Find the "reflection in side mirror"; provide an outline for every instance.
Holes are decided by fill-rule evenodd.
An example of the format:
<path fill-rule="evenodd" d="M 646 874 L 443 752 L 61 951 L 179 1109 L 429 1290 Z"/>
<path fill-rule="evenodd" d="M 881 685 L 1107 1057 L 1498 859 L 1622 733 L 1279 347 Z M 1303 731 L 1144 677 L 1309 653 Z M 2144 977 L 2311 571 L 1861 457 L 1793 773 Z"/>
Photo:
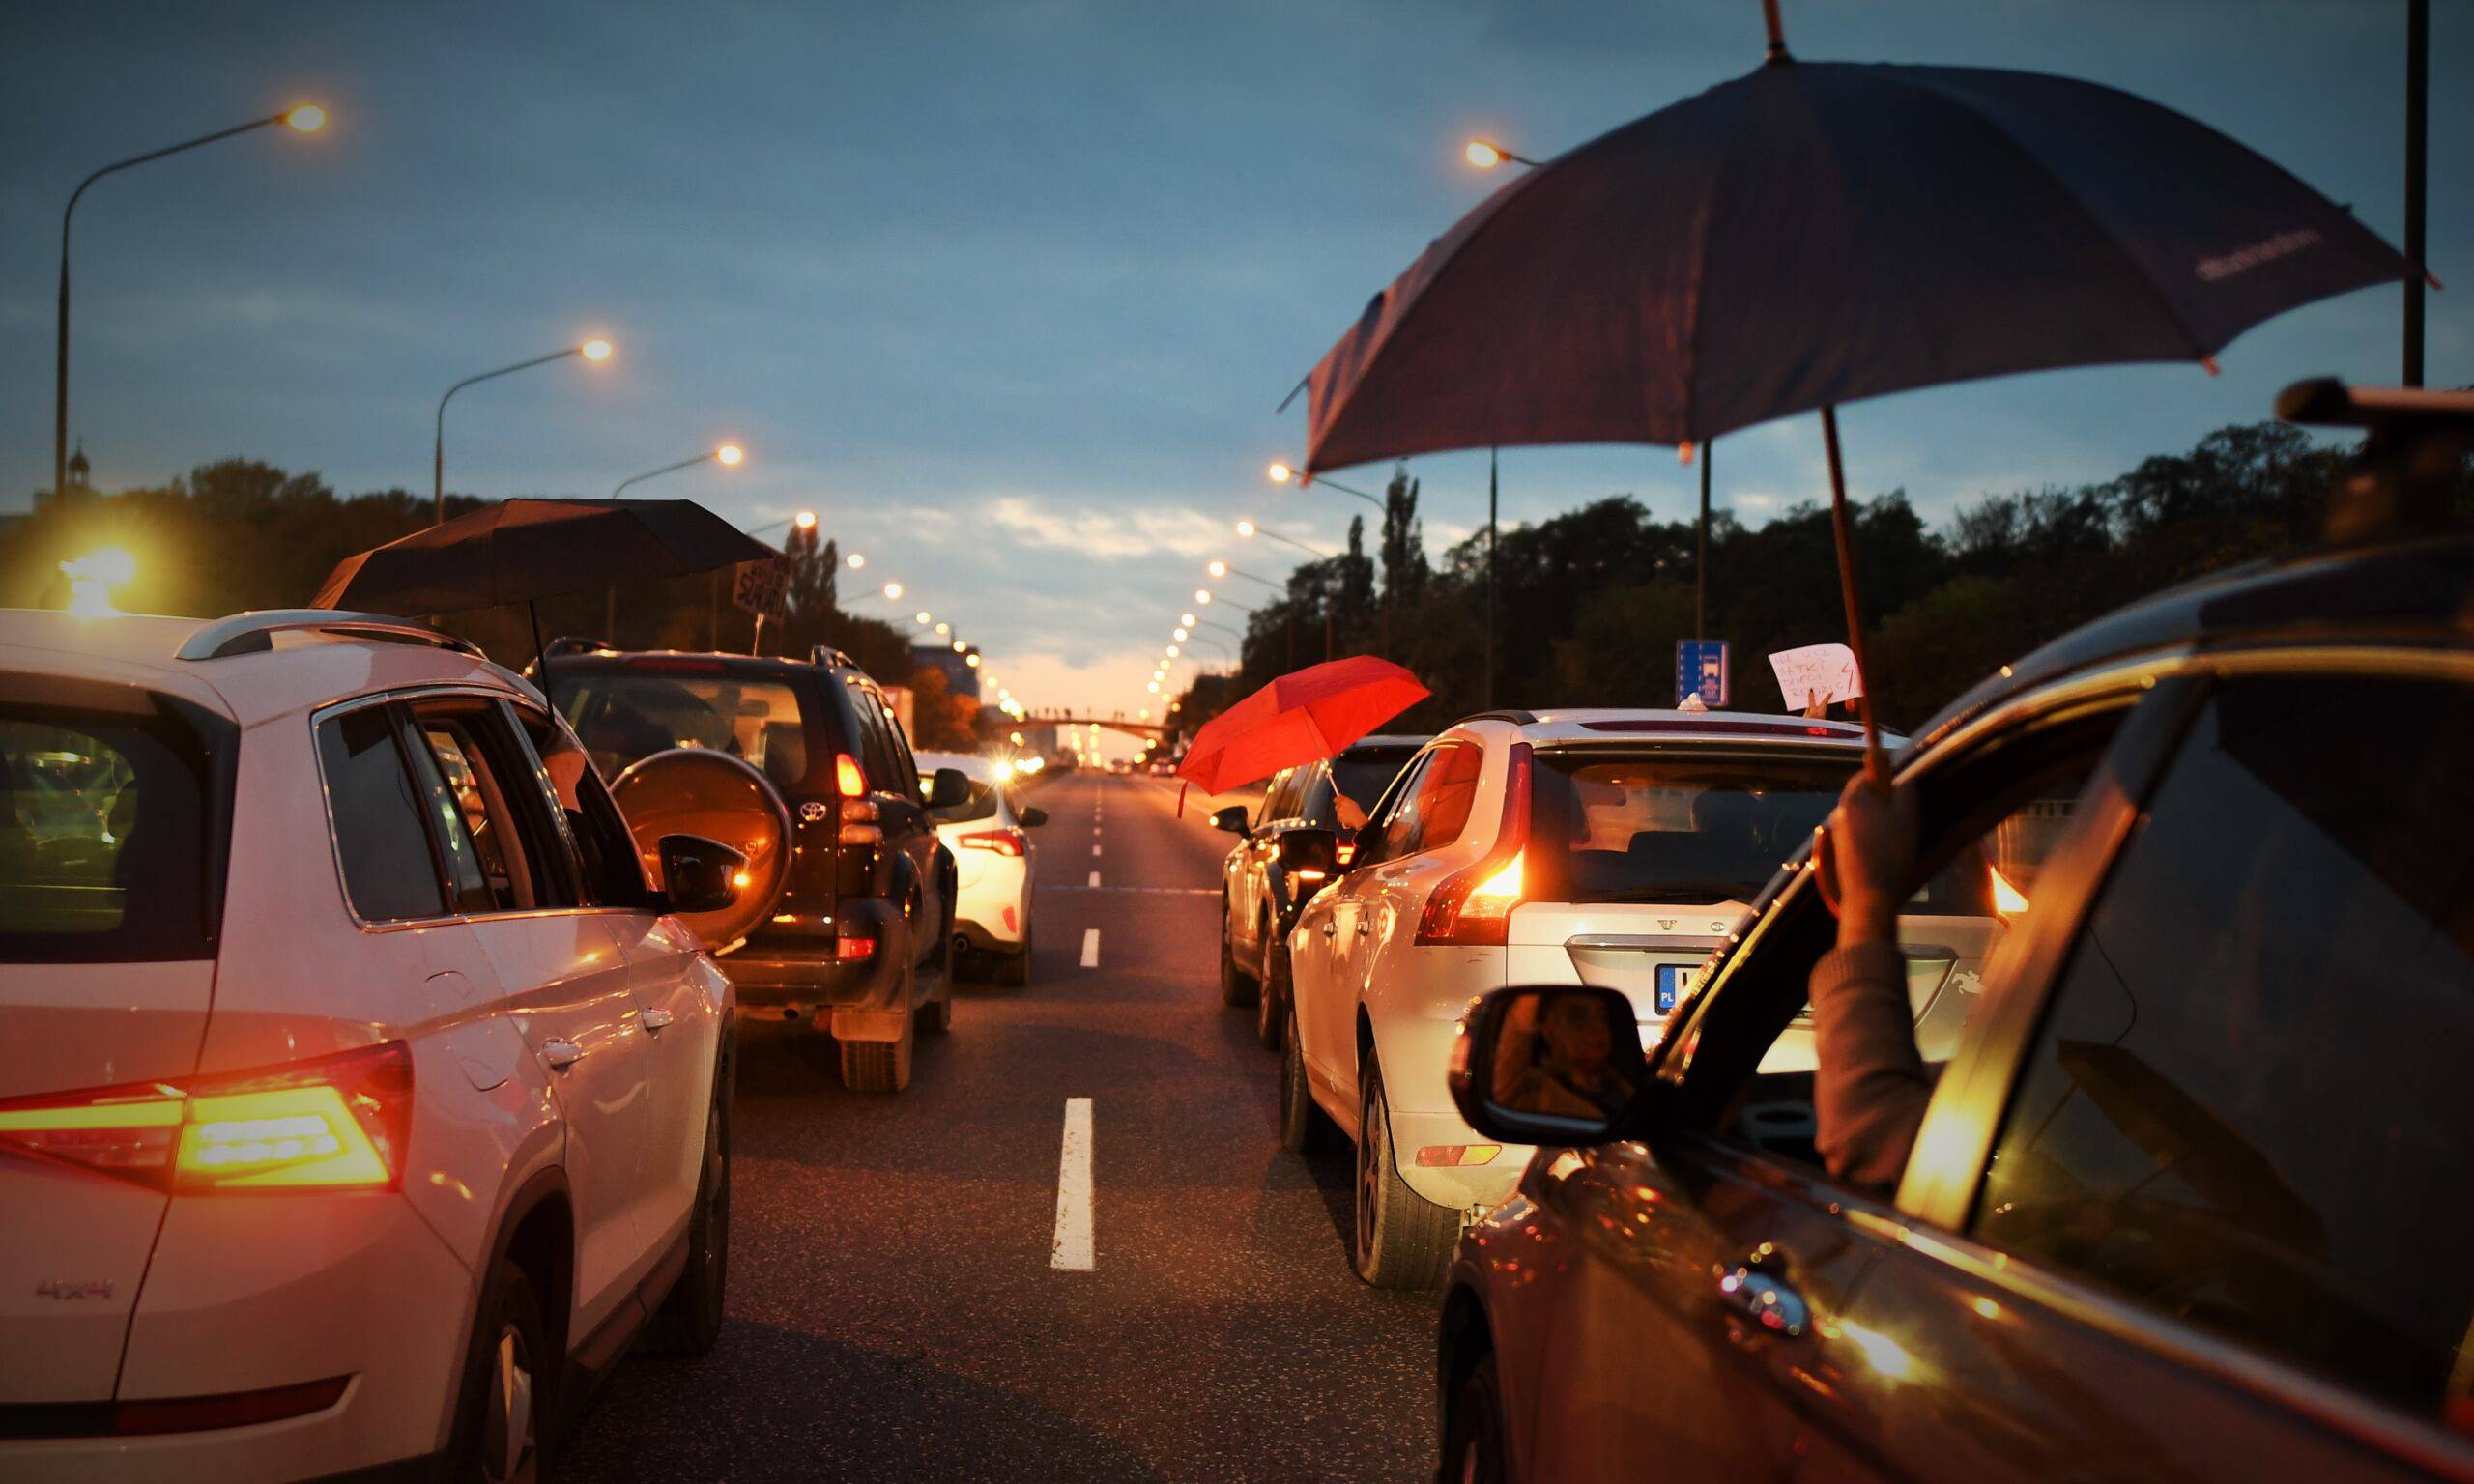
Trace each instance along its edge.
<path fill-rule="evenodd" d="M 749 883 L 746 855 L 727 845 L 696 835 L 674 834 L 661 837 L 658 849 L 670 910 L 687 915 L 718 911 L 730 906 Z"/>
<path fill-rule="evenodd" d="M 1038 828 L 1048 822 L 1049 816 L 1046 811 L 1034 806 L 1024 808 L 1018 813 L 1018 819 L 1022 828 Z"/>
<path fill-rule="evenodd" d="M 932 777 L 927 802 L 928 807 L 935 810 L 953 809 L 970 802 L 971 786 L 968 777 L 956 768 L 938 768 Z"/>
<path fill-rule="evenodd" d="M 1467 1012 L 1453 1049 L 1447 1081 L 1454 1102 L 1473 1128 L 1509 1143 L 1564 1146 L 1602 1143 L 1623 1127 L 1649 1079 L 1631 1002 L 1612 989 L 1578 986 L 1518 986 L 1489 992 Z"/>
<path fill-rule="evenodd" d="M 1241 805 L 1231 805 L 1215 812 L 1211 817 L 1211 824 L 1215 829 L 1240 835 L 1250 834 L 1250 823 L 1246 807 Z"/>

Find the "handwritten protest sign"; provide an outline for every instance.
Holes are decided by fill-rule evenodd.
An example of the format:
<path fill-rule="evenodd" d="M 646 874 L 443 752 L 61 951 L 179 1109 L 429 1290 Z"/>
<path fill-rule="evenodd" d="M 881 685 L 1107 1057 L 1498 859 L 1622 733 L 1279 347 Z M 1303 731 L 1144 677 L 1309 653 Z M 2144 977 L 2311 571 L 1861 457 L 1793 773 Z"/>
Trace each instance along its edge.
<path fill-rule="evenodd" d="M 1788 708 L 1800 710 L 1815 697 L 1824 702 L 1851 701 L 1861 694 L 1862 687 L 1852 650 L 1844 643 L 1822 643 L 1774 653 L 1769 656 Z"/>

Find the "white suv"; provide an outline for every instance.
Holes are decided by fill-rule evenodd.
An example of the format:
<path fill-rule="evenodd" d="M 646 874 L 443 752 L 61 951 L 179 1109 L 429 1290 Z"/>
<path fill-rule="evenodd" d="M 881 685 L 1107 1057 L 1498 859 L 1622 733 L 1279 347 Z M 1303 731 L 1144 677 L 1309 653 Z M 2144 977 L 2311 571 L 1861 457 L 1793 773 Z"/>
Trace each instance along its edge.
<path fill-rule="evenodd" d="M 1449 1098 L 1444 1079 L 1458 1018 L 1473 997 L 1510 984 L 1594 984 L 1624 991 L 1653 1029 L 1690 993 L 1698 967 L 1827 811 L 1861 758 L 1861 730 L 1849 723 L 1718 712 L 1579 710 L 1488 713 L 1460 722 L 1430 743 L 1396 777 L 1361 830 L 1349 870 L 1309 902 L 1289 937 L 1294 1007 L 1281 1078 L 1282 1144 L 1303 1153 L 1336 1127 L 1357 1142 L 1353 1259 L 1361 1277 L 1381 1287 L 1424 1287 L 1439 1283 L 1461 1223 L 1510 1196 L 1531 1151 L 1490 1142 L 1471 1130 Z"/>
<path fill-rule="evenodd" d="M 457 641 L 400 621 L 310 611 L 197 620 L 0 611 L 0 1477 L 281 1479 L 418 1462 L 478 1479 L 529 1476 L 536 1450 L 642 1329 L 672 1350 L 703 1351 L 718 1333 L 726 1268 L 733 997 L 729 983 L 646 878 L 635 844 L 577 743 L 528 685 Z M 710 842 L 671 836 L 658 848 L 680 911 L 726 898 L 738 856 Z"/>

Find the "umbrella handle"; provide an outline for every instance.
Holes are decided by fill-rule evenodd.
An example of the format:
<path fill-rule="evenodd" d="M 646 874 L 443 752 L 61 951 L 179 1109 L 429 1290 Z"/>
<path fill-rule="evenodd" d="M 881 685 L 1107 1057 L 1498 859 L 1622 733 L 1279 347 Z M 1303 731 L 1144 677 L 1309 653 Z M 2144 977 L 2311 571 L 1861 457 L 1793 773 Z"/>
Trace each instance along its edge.
<path fill-rule="evenodd" d="M 1866 659 L 1864 620 L 1853 553 L 1853 534 L 1834 406 L 1826 404 L 1820 409 L 1831 485 L 1832 528 L 1849 641 L 1859 689 L 1856 699 L 1864 735 L 1866 777 L 1875 790 L 1886 793 L 1890 785 L 1889 772 L 1879 735 Z"/>

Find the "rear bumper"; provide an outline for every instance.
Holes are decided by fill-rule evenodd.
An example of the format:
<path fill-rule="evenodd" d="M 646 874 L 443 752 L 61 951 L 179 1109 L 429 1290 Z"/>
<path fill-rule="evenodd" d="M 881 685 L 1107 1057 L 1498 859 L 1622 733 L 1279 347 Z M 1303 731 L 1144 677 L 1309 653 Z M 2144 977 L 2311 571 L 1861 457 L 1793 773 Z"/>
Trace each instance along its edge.
<path fill-rule="evenodd" d="M 835 921 L 773 927 L 715 962 L 733 982 L 740 1007 L 762 1012 L 779 1010 L 804 1014 L 820 1007 L 893 1010 L 904 993 L 904 967 L 915 957 L 912 930 L 896 906 L 879 899 L 844 899 Z M 850 937 L 873 940 L 876 950 L 866 958 L 838 958 L 838 943 Z"/>
<path fill-rule="evenodd" d="M 0 1476 L 12 1480 L 255 1480 L 311 1478 L 371 1470 L 416 1477 L 447 1443 L 452 1400 L 477 1294 L 475 1278 L 400 1196 L 177 1199 L 169 1210 L 131 1327 L 119 1392 L 122 1401 L 234 1395 L 349 1376 L 341 1397 L 323 1411 L 265 1423 L 149 1436 L 56 1437 L 0 1441 Z M 283 1202 L 282 1223 L 268 1222 L 274 1202 Z"/>
<path fill-rule="evenodd" d="M 1483 1165 L 1420 1165 L 1418 1159 L 1421 1149 L 1495 1144 L 1469 1127 L 1445 1093 L 1447 1069 L 1457 1031 L 1457 1007 L 1448 1013 L 1383 1016 L 1373 1022 L 1397 1170 L 1410 1189 L 1427 1202 L 1465 1211 L 1494 1207 L 1513 1193 L 1532 1150 L 1529 1146 L 1506 1145 Z"/>

